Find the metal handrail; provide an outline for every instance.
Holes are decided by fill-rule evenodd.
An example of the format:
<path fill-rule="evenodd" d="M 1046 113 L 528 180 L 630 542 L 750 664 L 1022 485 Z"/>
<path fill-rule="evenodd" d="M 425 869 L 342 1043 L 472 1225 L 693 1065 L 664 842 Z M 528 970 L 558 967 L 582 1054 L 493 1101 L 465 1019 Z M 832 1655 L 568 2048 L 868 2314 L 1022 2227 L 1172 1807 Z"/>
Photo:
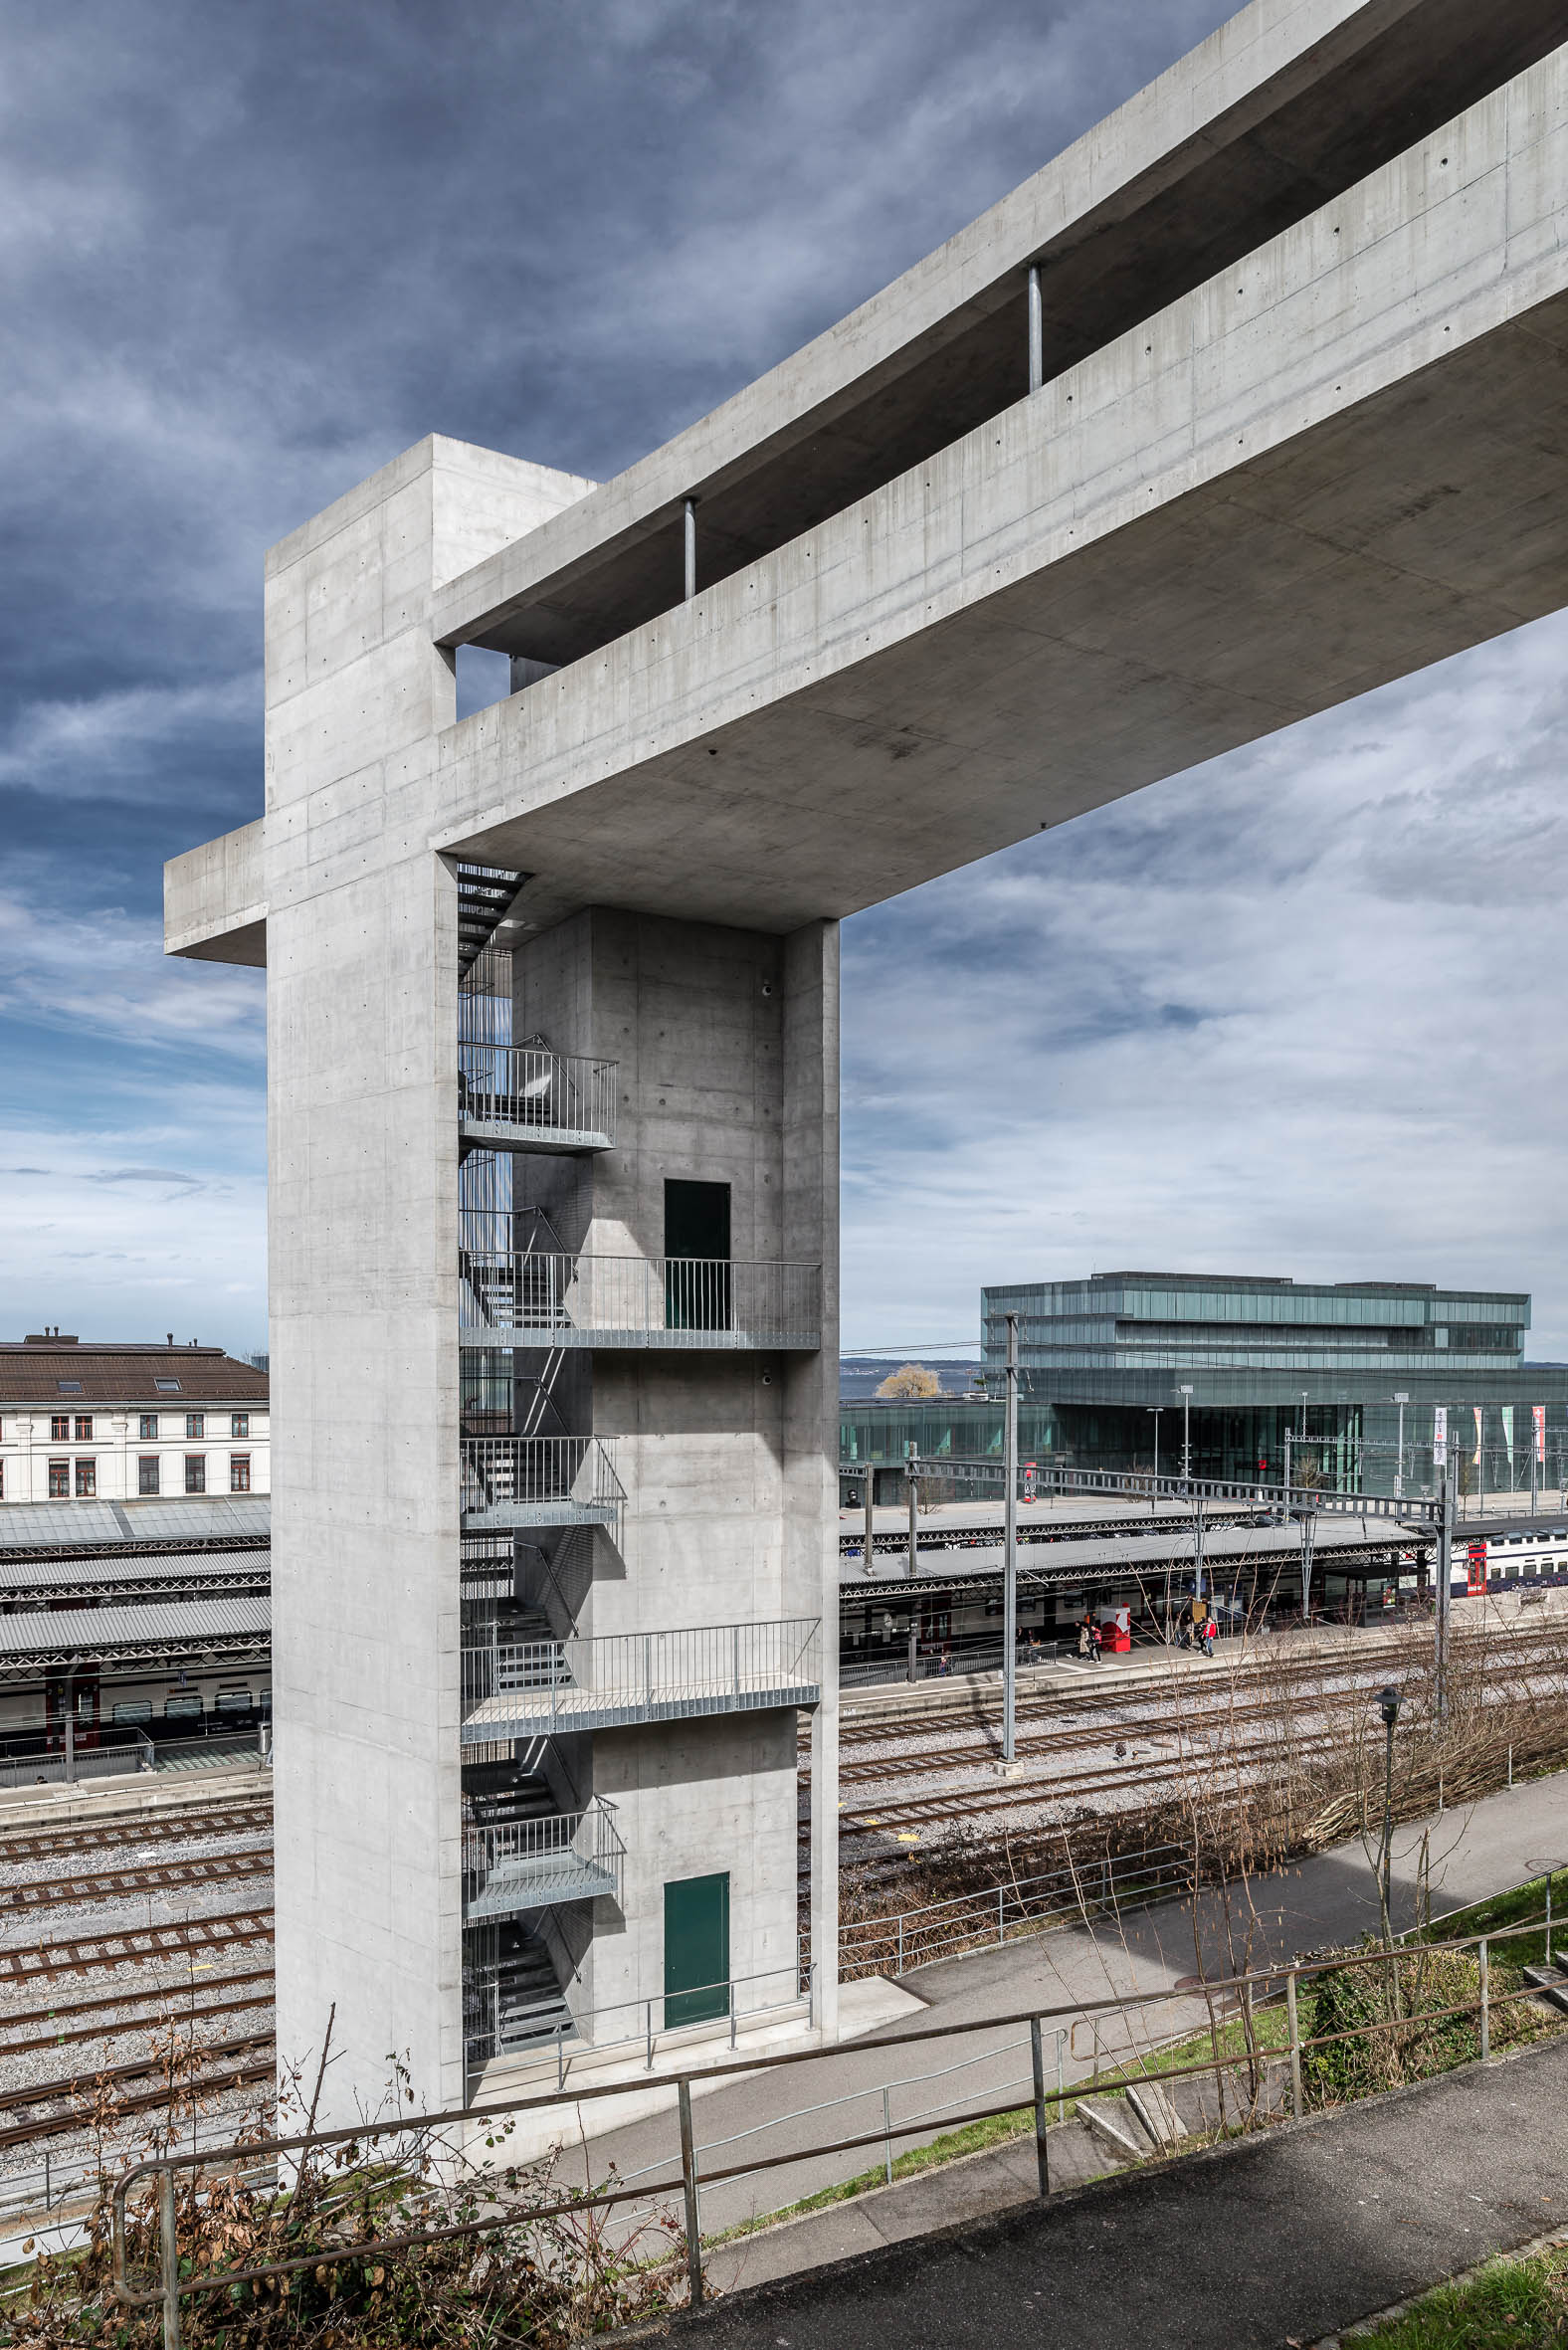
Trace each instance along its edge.
<path fill-rule="evenodd" d="M 617 1063 L 583 1056 L 559 1055 L 547 1049 L 461 1042 L 458 1047 L 459 1115 L 467 1123 L 518 1129 L 556 1137 L 579 1136 L 609 1146 L 616 1140 Z"/>
<path fill-rule="evenodd" d="M 464 1437 L 460 1444 L 463 1512 L 466 1518 L 493 1517 L 495 1522 L 516 1524 L 601 1523 L 617 1534 L 625 1495 L 608 1442 L 597 1437 Z"/>
<path fill-rule="evenodd" d="M 428 2149 L 433 2132 L 480 2120 L 492 2132 L 505 2118 L 573 2106 L 581 2129 L 581 2106 L 627 2094 L 625 2079 L 575 2084 L 569 2089 L 317 2131 L 209 2151 L 174 2151 L 142 2160 L 117 2176 L 111 2194 L 111 2291 L 122 2306 L 163 2309 L 165 2350 L 178 2350 L 180 2298 L 394 2251 L 482 2236 L 517 2226 L 515 2210 L 489 2211 L 445 2226 L 350 2241 L 252 2265 L 180 2275 L 174 2180 L 182 2170 L 255 2168 L 265 2158 L 410 2135 Z M 1093 2021 L 1113 2016 L 1140 2014 L 1175 2001 L 1198 2001 L 1213 2021 L 1217 2007 L 1245 2015 L 1284 1992 L 1289 2037 L 1284 2048 L 1264 2051 L 1251 2042 L 1237 2053 L 1158 2068 L 1161 2081 L 1288 2064 L 1292 2110 L 1302 2113 L 1302 2054 L 1389 2030 L 1386 2020 L 1305 2038 L 1299 2032 L 1298 1987 L 1322 1974 L 1389 1964 L 1413 1950 L 1404 1945 L 1284 1962 L 1188 1986 L 1032 2008 L 871 2036 L 854 2044 L 857 2056 L 1023 2025 L 1029 2031 L 1039 2194 L 1044 2202 L 1051 2192 L 1044 2026 Z M 698 2199 L 700 2188 L 920 2133 L 928 2116 L 823 2143 L 758 2155 L 702 2176 L 691 2116 L 691 2086 L 760 2076 L 840 2055 L 832 2045 L 746 2056 L 666 2075 L 662 2084 L 676 2090 L 681 2142 L 680 2173 L 651 2187 L 626 2183 L 528 2208 L 530 2222 L 680 2194 L 684 2200 L 686 2252 L 691 2301 L 699 2304 L 704 2294 Z M 1488 1946 L 1538 1931 L 1538 1920 L 1430 1947 L 1478 1950 L 1478 1997 L 1406 2019 L 1414 2024 L 1476 2016 L 1482 2059 L 1488 2054 L 1491 2016 L 1498 2008 L 1539 1997 L 1534 1987 L 1500 1995 L 1489 1990 Z M 161 2276 L 151 2288 L 132 2285 L 126 2275 L 126 2200 L 133 2184 L 155 2179 L 159 2195 Z M 1020 2109 L 1016 2090 L 1006 2100 L 955 2116 L 949 2126 L 967 2125 Z"/>
<path fill-rule="evenodd" d="M 574 2062 L 599 2059 L 619 2050 L 636 2048 L 644 2053 L 645 2070 L 653 2071 L 662 2042 L 682 2042 L 693 2034 L 708 2034 L 713 2023 L 726 2024 L 732 2049 L 742 2025 L 755 2025 L 760 2019 L 799 2013 L 810 2006 L 810 1965 L 799 1952 L 795 1964 L 673 1991 L 567 2011 L 561 2028 L 507 2045 L 500 2032 L 500 1967 L 485 1967 L 474 1986 L 478 2002 L 490 2002 L 491 2025 L 486 2034 L 470 2034 L 466 2041 L 467 2071 L 472 2078 L 490 2060 L 512 2057 L 520 2063 L 553 2059 L 558 2085 L 563 2087 Z M 744 1999 L 746 1988 L 761 1983 L 781 1988 L 782 1996 Z M 703 2003 L 710 2012 L 697 2017 L 681 2017 L 680 2002 Z M 607 2034 L 604 2019 L 626 2018 L 631 2028 Z"/>
<path fill-rule="evenodd" d="M 466 1829 L 462 1843 L 465 1916 L 515 1914 L 562 1900 L 620 1895 L 626 1847 L 617 1830 L 613 1806 L 598 1797 L 581 1812 Z"/>
<path fill-rule="evenodd" d="M 499 1725 L 525 1725 L 529 1732 L 548 1735 L 561 1730 L 815 1702 L 821 1679 L 821 1619 L 792 1619 L 466 1648 L 462 1654 L 465 1730 L 497 1737 L 522 1733 Z"/>
<path fill-rule="evenodd" d="M 1000 1945 L 1020 1926 L 1044 1927 L 1064 1917 L 1120 1904 L 1122 1899 L 1191 1885 L 1196 1871 L 1192 1849 L 1166 1844 L 1128 1854 L 1110 1854 L 1080 1861 L 1070 1859 L 1062 1868 L 1012 1879 L 978 1893 L 959 1894 L 913 1910 L 848 1921 L 840 1927 L 839 1960 L 842 1980 L 847 1962 L 858 1969 L 891 1964 L 895 1976 L 971 1947 Z"/>
<path fill-rule="evenodd" d="M 821 1340 L 821 1266 L 783 1261 L 714 1260 L 548 1252 L 497 1247 L 463 1251 L 461 1327 L 466 1331 L 538 1334 L 541 1345 L 594 1344 L 697 1346 L 719 1340 L 758 1347 L 815 1347 Z"/>

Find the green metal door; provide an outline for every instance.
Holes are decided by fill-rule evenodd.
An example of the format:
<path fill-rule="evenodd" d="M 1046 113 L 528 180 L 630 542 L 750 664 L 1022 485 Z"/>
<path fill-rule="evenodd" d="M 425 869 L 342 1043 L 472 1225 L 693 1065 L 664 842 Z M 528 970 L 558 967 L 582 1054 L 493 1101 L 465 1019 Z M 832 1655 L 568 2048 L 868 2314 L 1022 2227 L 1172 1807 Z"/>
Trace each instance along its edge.
<path fill-rule="evenodd" d="M 724 1872 L 665 1884 L 665 2027 L 669 2029 L 723 2017 L 729 2005 L 729 1875 Z"/>

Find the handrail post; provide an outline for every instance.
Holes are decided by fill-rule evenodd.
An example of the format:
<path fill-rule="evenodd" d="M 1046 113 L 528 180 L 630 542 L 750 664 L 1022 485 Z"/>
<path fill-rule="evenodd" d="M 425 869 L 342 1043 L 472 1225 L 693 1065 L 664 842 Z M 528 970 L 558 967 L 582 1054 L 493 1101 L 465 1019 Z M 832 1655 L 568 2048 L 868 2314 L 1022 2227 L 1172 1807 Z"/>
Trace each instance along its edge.
<path fill-rule="evenodd" d="M 1031 2017 L 1030 2030 L 1034 2100 L 1034 2113 L 1039 2194 L 1042 2201 L 1048 2200 L 1050 2192 L 1049 2161 L 1044 2059 L 1041 2018 Z"/>
<path fill-rule="evenodd" d="M 160 2257 L 162 2296 L 162 2330 L 163 2350 L 180 2350 L 180 2328 L 178 2259 L 175 2185 L 172 2170 L 165 2169 L 159 2174 Z"/>
<path fill-rule="evenodd" d="M 890 2086 L 884 2085 L 882 2091 L 884 2132 L 884 2182 L 889 2188 L 893 2181 L 890 2118 Z"/>
<path fill-rule="evenodd" d="M 1303 2108 L 1300 2041 L 1297 2002 L 1297 1970 L 1291 1968 L 1286 1977 L 1286 2003 L 1291 2079 L 1292 2116 L 1300 2120 Z"/>
<path fill-rule="evenodd" d="M 1486 1937 L 1481 1937 L 1478 1944 L 1479 1996 L 1479 2029 L 1480 2056 L 1483 2061 L 1489 2057 L 1490 2048 L 1489 1985 L 1488 1945 Z"/>
<path fill-rule="evenodd" d="M 703 2298 L 697 2169 L 692 2122 L 689 2077 L 684 2074 L 678 2080 L 678 2093 L 686 2224 L 689 2300 L 693 2307 L 701 2303 Z"/>

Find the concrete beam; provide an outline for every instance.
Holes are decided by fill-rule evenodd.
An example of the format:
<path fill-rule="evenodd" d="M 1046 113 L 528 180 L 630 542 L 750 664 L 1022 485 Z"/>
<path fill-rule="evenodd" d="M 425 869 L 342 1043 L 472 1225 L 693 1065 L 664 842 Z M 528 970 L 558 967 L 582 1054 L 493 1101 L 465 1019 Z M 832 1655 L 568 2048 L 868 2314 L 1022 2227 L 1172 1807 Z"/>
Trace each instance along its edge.
<path fill-rule="evenodd" d="M 519 907 L 542 923 L 591 900 L 780 931 L 859 908 L 1568 603 L 1568 51 L 1560 50 L 1370 178 L 914 471 L 714 588 L 442 736 L 439 845 L 536 874 Z"/>
<path fill-rule="evenodd" d="M 207 843 L 164 865 L 165 953 L 258 967 L 266 965 L 266 899 L 262 819 Z"/>
<path fill-rule="evenodd" d="M 683 500 L 696 495 L 698 579 L 705 588 L 885 485 L 1005 409 L 1027 389 L 1024 282 L 1031 262 L 1043 269 L 1045 375 L 1058 375 L 1336 196 L 1546 54 L 1563 38 L 1558 0 L 1256 0 L 1189 55 L 939 250 L 818 339 L 553 522 L 454 580 L 436 604 L 437 639 L 482 643 L 557 665 L 583 657 L 669 608 L 683 593 Z"/>

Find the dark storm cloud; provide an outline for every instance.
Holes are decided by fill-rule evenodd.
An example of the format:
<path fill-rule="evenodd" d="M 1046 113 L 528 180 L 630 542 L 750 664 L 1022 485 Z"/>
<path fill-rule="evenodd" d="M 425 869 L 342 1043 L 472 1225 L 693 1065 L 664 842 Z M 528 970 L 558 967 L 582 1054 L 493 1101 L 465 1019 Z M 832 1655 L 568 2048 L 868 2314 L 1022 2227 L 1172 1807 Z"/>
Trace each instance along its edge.
<path fill-rule="evenodd" d="M 163 961 L 157 929 L 161 861 L 260 809 L 261 559 L 266 545 L 432 430 L 602 479 L 694 419 L 921 257 L 1215 27 L 1226 0 L 595 0 L 595 5 L 307 0 L 11 0 L 0 72 L 0 294 L 9 333 L 0 432 L 0 1329 L 60 1321 L 104 1335 L 166 1328 L 179 1293 L 224 1301 L 229 1343 L 264 1343 L 260 977 Z M 1553 622 L 1188 776 L 1153 788 L 859 919 L 846 930 L 846 1304 L 851 1342 L 972 1328 L 979 1280 L 1160 1260 L 1308 1274 L 1395 1273 L 1568 1292 L 1558 1222 L 1558 903 L 1568 885 L 1568 807 L 1559 788 L 1568 631 Z M 201 1183 L 201 1215 L 170 1214 L 170 1200 Z"/>

